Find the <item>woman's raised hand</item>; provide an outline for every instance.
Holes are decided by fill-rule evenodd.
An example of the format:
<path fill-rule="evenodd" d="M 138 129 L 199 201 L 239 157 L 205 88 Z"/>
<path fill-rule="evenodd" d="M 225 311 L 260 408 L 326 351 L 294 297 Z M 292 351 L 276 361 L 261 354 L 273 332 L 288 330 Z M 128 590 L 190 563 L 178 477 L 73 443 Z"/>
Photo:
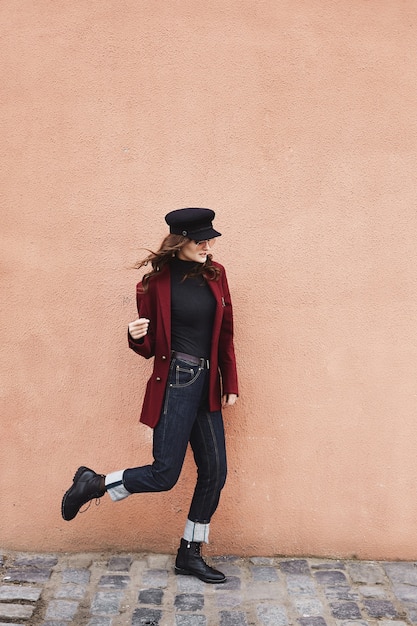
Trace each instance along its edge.
<path fill-rule="evenodd" d="M 128 324 L 129 333 L 133 339 L 137 340 L 142 338 L 147 334 L 150 320 L 146 318 L 140 318 Z"/>
<path fill-rule="evenodd" d="M 222 396 L 222 408 L 226 408 L 235 404 L 237 399 L 237 395 L 235 394 L 226 394 Z"/>

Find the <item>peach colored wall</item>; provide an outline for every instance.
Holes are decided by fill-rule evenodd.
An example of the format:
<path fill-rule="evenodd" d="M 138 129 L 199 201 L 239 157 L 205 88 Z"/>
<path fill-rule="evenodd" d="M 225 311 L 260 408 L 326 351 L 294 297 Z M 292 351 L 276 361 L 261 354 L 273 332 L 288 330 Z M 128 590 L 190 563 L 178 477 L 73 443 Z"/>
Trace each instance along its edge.
<path fill-rule="evenodd" d="M 210 206 L 217 211 L 216 226 L 224 233 L 215 250 L 217 260 L 226 264 L 234 298 L 241 393 L 238 405 L 225 413 L 230 469 L 228 482 L 212 527 L 210 553 L 358 556 L 362 558 L 417 559 L 417 419 L 417 258 L 416 169 L 417 145 L 417 14 L 414 0 L 369 2 L 361 0 L 216 0 L 205 2 L 186 0 L 71 0 L 2 0 L 0 5 L 2 77 L 1 113 L 2 143 L 1 271 L 2 289 L 0 321 L 2 451 L 0 457 L 0 541 L 3 548 L 43 551 L 116 550 L 174 551 L 183 526 L 195 477 L 190 456 L 178 486 L 168 494 L 136 496 L 114 505 L 107 498 L 69 524 L 60 519 L 60 499 L 79 463 L 105 472 L 150 461 L 151 430 L 137 424 L 144 384 L 151 366 L 127 349 L 126 325 L 135 315 L 134 290 L 140 275 L 129 267 L 142 255 L 141 246 L 156 247 L 165 233 L 163 215 L 180 206 Z"/>

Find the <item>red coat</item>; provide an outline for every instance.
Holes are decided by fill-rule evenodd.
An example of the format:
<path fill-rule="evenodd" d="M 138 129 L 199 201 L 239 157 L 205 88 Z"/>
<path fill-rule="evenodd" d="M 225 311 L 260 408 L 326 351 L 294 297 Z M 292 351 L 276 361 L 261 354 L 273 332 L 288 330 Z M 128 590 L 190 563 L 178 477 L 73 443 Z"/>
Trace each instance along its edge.
<path fill-rule="evenodd" d="M 135 341 L 129 335 L 129 347 L 145 358 L 154 357 L 154 365 L 152 374 L 147 384 L 140 421 L 154 429 L 159 420 L 169 373 L 171 348 L 171 289 L 169 265 L 166 265 L 157 276 L 152 277 L 148 284 L 148 290 L 144 293 L 142 283 L 137 284 L 137 305 L 139 316 L 150 320 L 148 333 L 143 339 Z M 236 365 L 233 338 L 233 313 L 228 285 L 224 268 L 218 263 L 212 262 L 222 271 L 218 281 L 209 280 L 208 283 L 217 302 L 213 328 L 210 364 L 209 393 L 209 411 L 221 410 L 221 394 L 238 394 Z"/>

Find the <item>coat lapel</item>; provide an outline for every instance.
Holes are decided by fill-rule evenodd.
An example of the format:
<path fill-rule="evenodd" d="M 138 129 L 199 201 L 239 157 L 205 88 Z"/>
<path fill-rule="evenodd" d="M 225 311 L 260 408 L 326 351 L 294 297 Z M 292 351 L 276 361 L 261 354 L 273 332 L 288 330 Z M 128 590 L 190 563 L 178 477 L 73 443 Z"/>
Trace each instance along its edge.
<path fill-rule="evenodd" d="M 159 279 L 158 300 L 158 306 L 160 314 L 160 319 L 164 333 L 167 346 L 171 348 L 171 289 L 170 272 L 168 266 L 165 266 L 161 272 Z"/>
<path fill-rule="evenodd" d="M 216 300 L 216 309 L 213 327 L 213 339 L 219 335 L 223 313 L 223 308 L 224 304 L 222 294 L 220 281 L 209 280 L 208 283 Z"/>

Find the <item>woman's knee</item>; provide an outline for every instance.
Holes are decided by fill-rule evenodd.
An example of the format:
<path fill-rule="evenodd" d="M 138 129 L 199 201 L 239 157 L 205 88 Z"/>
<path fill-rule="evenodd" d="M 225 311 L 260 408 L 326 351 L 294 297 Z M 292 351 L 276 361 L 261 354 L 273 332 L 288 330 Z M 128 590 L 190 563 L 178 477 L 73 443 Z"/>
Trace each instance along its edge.
<path fill-rule="evenodd" d="M 172 489 L 177 483 L 179 478 L 179 474 L 174 473 L 166 471 L 167 472 L 158 472 L 154 473 L 155 482 L 158 486 L 158 491 L 168 491 Z"/>
<path fill-rule="evenodd" d="M 220 488 L 221 490 L 224 486 L 226 481 L 227 475 L 227 467 L 225 466 L 223 467 L 220 473 L 220 481 L 219 479 Z"/>
<path fill-rule="evenodd" d="M 199 471 L 199 481 L 206 484 L 210 488 L 219 491 L 224 487 L 226 481 L 227 475 L 227 467 L 221 464 L 216 466 L 216 468 L 211 467 L 206 471 Z"/>

